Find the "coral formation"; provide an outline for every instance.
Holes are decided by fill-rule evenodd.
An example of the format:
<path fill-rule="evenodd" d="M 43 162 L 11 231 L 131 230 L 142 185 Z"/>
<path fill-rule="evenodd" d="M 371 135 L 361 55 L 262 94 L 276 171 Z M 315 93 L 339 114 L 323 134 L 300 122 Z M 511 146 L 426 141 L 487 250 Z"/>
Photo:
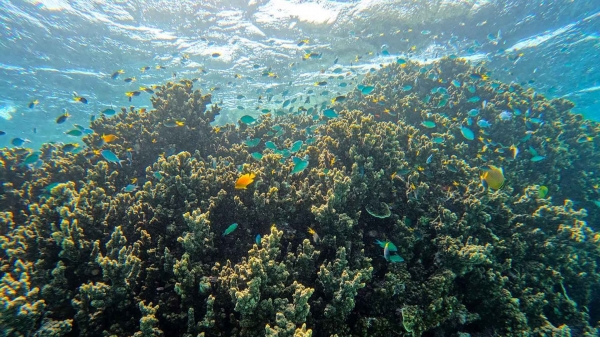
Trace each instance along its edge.
<path fill-rule="evenodd" d="M 75 153 L 63 151 L 58 144 L 47 144 L 41 149 L 44 162 L 39 170 L 20 165 L 28 152 L 15 148 L 0 151 L 0 270 L 0 323 L 6 336 L 438 336 L 598 336 L 600 313 L 600 226 L 600 182 L 599 125 L 569 112 L 573 105 L 562 99 L 549 100 L 529 89 L 484 78 L 485 69 L 471 67 L 463 60 L 446 58 L 426 66 L 407 61 L 389 65 L 365 77 L 364 84 L 375 87 L 368 95 L 356 89 L 330 107 L 337 117 L 325 117 L 319 107 L 293 114 L 267 113 L 251 124 L 211 126 L 221 109 L 186 80 L 161 86 L 154 95 L 152 112 L 131 107 L 111 118 L 101 117 L 90 126 L 96 132 L 83 138 L 87 148 Z M 492 165 L 503 168 L 504 188 L 484 188 L 480 175 Z M 393 242 L 403 263 L 389 262 L 377 240 Z M 237 177 L 251 173 L 257 178 L 244 189 L 235 189 Z M 98 152 L 111 149 L 123 163 L 106 162 Z M 292 156 L 308 160 L 308 167 L 296 171 Z M 117 134 L 115 142 L 103 143 L 101 134 Z M 239 225 L 233 233 L 221 235 L 233 222 Z M 136 178 L 138 190 L 122 189 Z"/>

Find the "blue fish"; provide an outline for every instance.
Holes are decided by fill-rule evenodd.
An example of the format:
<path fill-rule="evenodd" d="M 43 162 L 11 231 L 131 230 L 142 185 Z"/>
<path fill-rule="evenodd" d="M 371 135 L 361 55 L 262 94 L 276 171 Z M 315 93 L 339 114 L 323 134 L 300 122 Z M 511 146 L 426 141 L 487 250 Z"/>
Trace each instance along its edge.
<path fill-rule="evenodd" d="M 35 163 L 39 160 L 42 153 L 39 151 L 33 151 L 35 152 L 31 152 L 28 156 L 26 156 L 23 162 L 23 165 L 30 165 Z"/>
<path fill-rule="evenodd" d="M 487 121 L 483 119 L 480 119 L 477 123 L 478 126 L 482 128 L 487 128 L 491 127 L 491 123 L 490 123 Z"/>
<path fill-rule="evenodd" d="M 101 112 L 101 113 L 105 115 L 110 116 L 114 115 L 117 112 L 113 109 L 106 109 Z"/>
<path fill-rule="evenodd" d="M 362 86 L 361 92 L 363 95 L 367 95 L 371 93 L 375 88 L 374 86 L 364 86 L 363 88 Z"/>
<path fill-rule="evenodd" d="M 300 158 L 296 157 L 293 157 L 292 159 L 294 163 L 294 166 L 290 174 L 296 174 L 302 172 L 308 166 L 309 162 L 308 160 L 304 160 Z"/>
<path fill-rule="evenodd" d="M 303 141 L 301 140 L 297 140 L 299 141 L 294 142 L 290 148 L 290 152 L 294 153 L 300 150 L 303 144 Z"/>
<path fill-rule="evenodd" d="M 338 117 L 338 114 L 332 109 L 330 108 L 323 111 L 323 115 L 328 118 L 333 118 Z"/>
<path fill-rule="evenodd" d="M 512 114 L 510 112 L 506 111 L 502 111 L 499 115 L 499 118 L 504 121 L 510 120 L 512 118 Z"/>
<path fill-rule="evenodd" d="M 243 142 L 249 147 L 254 147 L 258 145 L 261 141 L 261 139 L 259 138 L 256 138 L 252 139 L 248 139 Z"/>
<path fill-rule="evenodd" d="M 123 191 L 128 193 L 137 190 L 138 186 L 139 185 L 130 184 L 128 185 L 127 186 L 123 188 Z"/>
<path fill-rule="evenodd" d="M 237 229 L 238 225 L 237 223 L 233 223 L 224 231 L 222 235 L 223 237 L 231 233 Z"/>
<path fill-rule="evenodd" d="M 103 150 L 101 153 L 105 160 L 109 162 L 113 162 L 117 163 L 121 166 L 122 166 L 120 161 L 117 155 L 110 150 Z"/>
<path fill-rule="evenodd" d="M 27 139 L 24 139 L 16 137 L 18 138 L 12 138 L 11 143 L 12 145 L 20 147 L 21 146 L 25 143 L 27 142 L 31 142 Z"/>
<path fill-rule="evenodd" d="M 461 126 L 460 131 L 464 138 L 468 140 L 474 140 L 475 136 L 475 135 L 472 130 L 464 126 Z"/>
<path fill-rule="evenodd" d="M 261 243 L 261 235 L 259 234 L 257 234 L 255 238 L 255 243 L 258 245 L 262 244 Z"/>
<path fill-rule="evenodd" d="M 132 153 L 130 151 L 126 151 L 126 154 L 125 152 L 128 162 L 129 160 L 130 166 L 132 162 Z"/>
<path fill-rule="evenodd" d="M 265 144 L 265 147 L 272 150 L 277 150 L 277 146 L 272 142 L 271 141 L 267 141 Z"/>

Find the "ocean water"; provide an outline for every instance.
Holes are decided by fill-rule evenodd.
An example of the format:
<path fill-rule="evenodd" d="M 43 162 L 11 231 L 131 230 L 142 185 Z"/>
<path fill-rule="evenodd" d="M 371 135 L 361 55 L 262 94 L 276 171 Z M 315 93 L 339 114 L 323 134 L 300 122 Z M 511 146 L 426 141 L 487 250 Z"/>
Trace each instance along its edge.
<path fill-rule="evenodd" d="M 222 1 L 42 1 L 1 1 L 0 64 L 0 336 L 598 336 L 600 327 L 600 76 L 597 59 L 600 43 L 600 4 L 597 0 L 519 1 L 298 1 L 276 0 Z"/>
<path fill-rule="evenodd" d="M 161 1 L 144 2 L 12 1 L 2 3 L 0 15 L 3 27 L 0 49 L 1 92 L 0 103 L 1 130 L 9 133 L 0 139 L 0 146 L 8 146 L 13 136 L 29 139 L 35 148 L 48 141 L 67 142 L 77 140 L 63 135 L 70 125 L 57 126 L 54 121 L 66 108 L 72 116 L 70 122 L 86 126 L 91 116 L 111 106 L 129 105 L 125 92 L 170 80 L 175 72 L 179 78 L 199 78 L 202 89 L 220 88 L 212 93 L 229 114 L 238 116 L 237 105 L 253 110 L 258 95 L 272 87 L 274 94 L 289 90 L 291 96 L 324 77 L 319 71 L 331 69 L 336 58 L 345 71 L 353 69 L 360 75 L 402 54 L 422 62 L 453 54 L 483 63 L 496 79 L 509 83 L 520 83 L 550 97 L 567 97 L 576 103 L 575 111 L 597 121 L 599 106 L 599 78 L 595 59 L 600 41 L 598 4 L 595 0 L 560 1 L 432 1 L 424 4 L 419 1 L 230 1 L 177 2 Z M 88 105 L 77 104 L 71 99 L 74 91 L 89 99 Z M 311 50 L 323 55 L 319 58 L 302 62 L 302 56 Z M 150 106 L 147 94 L 133 100 L 137 106 Z M 110 75 L 121 68 L 126 72 L 113 81 Z M 33 109 L 28 109 L 28 104 L 36 98 L 41 102 Z M 269 69 L 278 77 L 263 77 L 262 72 Z M 327 89 L 343 93 L 353 87 Z M 135 76 L 137 82 L 125 83 L 122 79 Z M 298 41 L 309 39 L 308 45 L 298 46 Z M 148 71 L 141 73 L 140 67 L 151 66 Z M 156 65 L 163 65 L 167 69 L 156 71 Z M 240 93 L 245 99 L 235 99 Z M 381 55 L 386 49 L 390 56 Z"/>

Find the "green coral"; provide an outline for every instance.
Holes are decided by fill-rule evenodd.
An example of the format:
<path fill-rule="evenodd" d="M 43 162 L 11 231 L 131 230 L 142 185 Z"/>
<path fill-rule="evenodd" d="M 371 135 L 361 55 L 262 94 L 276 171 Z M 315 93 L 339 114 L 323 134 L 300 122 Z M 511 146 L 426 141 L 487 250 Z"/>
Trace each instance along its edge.
<path fill-rule="evenodd" d="M 313 293 L 314 289 L 306 287 L 296 281 L 291 282 L 285 264 L 281 259 L 281 239 L 284 233 L 273 226 L 270 234 L 265 236 L 261 242 L 261 248 L 256 245 L 248 252 L 248 259 L 243 258 L 241 263 L 234 266 L 227 264 L 221 272 L 221 284 L 229 293 L 235 306 L 234 310 L 241 315 L 240 324 L 242 328 L 241 334 L 245 336 L 254 335 L 261 335 L 260 331 L 263 327 L 269 334 L 283 336 L 293 336 L 298 326 L 304 324 L 309 313 L 310 307 L 308 300 Z"/>
<path fill-rule="evenodd" d="M 346 248 L 340 247 L 337 252 L 335 261 L 322 264 L 318 273 L 318 279 L 324 293 L 332 300 L 325 306 L 324 313 L 325 317 L 333 321 L 332 325 L 338 325 L 338 331 L 343 331 L 343 324 L 355 306 L 355 299 L 359 289 L 365 287 L 365 282 L 371 279 L 373 268 L 371 267 L 355 270 L 350 269 L 348 261 L 346 257 Z"/>
<path fill-rule="evenodd" d="M 33 262 L 14 261 L 12 272 L 5 271 L 0 283 L 0 324 L 3 328 L 4 332 L 7 336 L 26 336 L 35 330 L 36 324 L 44 315 L 45 301 L 39 297 L 40 289 L 31 285 L 30 276 L 32 274 Z"/>
<path fill-rule="evenodd" d="M 28 152 L 18 148 L 0 150 L 0 245 L 1 295 L 0 322 L 11 335 L 157 336 L 168 333 L 191 336 L 416 336 L 443 335 L 558 336 L 598 334 L 600 213 L 594 201 L 600 200 L 600 181 L 599 124 L 569 113 L 573 105 L 564 99 L 550 100 L 518 85 L 470 78 L 472 73 L 486 73 L 462 60 L 443 59 L 425 66 L 414 63 L 388 65 L 364 78 L 364 84 L 376 87 L 371 96 L 352 90 L 344 101 L 332 105 L 340 117 L 325 120 L 318 109 L 289 115 L 263 114 L 254 125 L 211 127 L 220 109 L 190 81 L 170 82 L 156 89 L 152 112 L 130 106 L 111 118 L 101 117 L 90 125 L 95 133 L 82 138 L 88 147 L 77 153 L 64 152 L 58 144 L 44 144 L 42 170 L 28 170 L 20 164 Z M 486 164 L 503 167 L 507 185 L 497 192 L 483 189 L 480 174 Z M 489 129 L 470 126 L 483 140 L 467 141 L 459 130 L 468 123 L 470 108 L 479 108 L 478 118 L 494 121 Z M 389 263 L 375 240 L 394 242 L 405 263 Z M 109 149 L 123 159 L 128 152 L 134 159 L 121 167 L 105 161 L 96 151 Z M 235 180 L 244 173 L 254 173 L 257 179 L 244 190 L 235 190 Z M 310 158 L 305 171 L 291 175 L 293 156 Z M 500 122 L 494 120 L 503 110 L 530 114 Z M 121 189 L 136 178 L 140 189 L 128 194 Z M 99 142 L 102 133 L 119 136 L 113 143 Z M 541 162 L 531 162 L 531 147 L 546 158 Z M 239 229 L 225 237 L 220 234 L 234 221 Z M 466 101 L 474 91 L 487 105 Z M 545 123 L 526 125 L 526 120 L 542 115 Z M 176 119 L 185 125 L 170 129 L 165 123 Z M 550 190 L 544 199 L 537 194 L 541 184 Z M 416 83 L 410 91 L 397 90 L 407 83 Z M 292 153 L 290 147 L 300 139 L 304 144 Z M 435 128 L 423 127 L 423 120 L 435 121 Z M 447 85 L 454 78 L 465 85 L 458 87 Z M 262 160 L 254 160 L 251 152 L 263 152 Z M 514 159 L 509 145 L 521 149 Z M 277 150 L 266 148 L 266 140 L 275 143 Z M 245 140 L 258 138 L 259 142 L 250 146 Z M 256 233 L 265 236 L 256 244 Z M 309 226 L 319 235 L 307 234 Z"/>

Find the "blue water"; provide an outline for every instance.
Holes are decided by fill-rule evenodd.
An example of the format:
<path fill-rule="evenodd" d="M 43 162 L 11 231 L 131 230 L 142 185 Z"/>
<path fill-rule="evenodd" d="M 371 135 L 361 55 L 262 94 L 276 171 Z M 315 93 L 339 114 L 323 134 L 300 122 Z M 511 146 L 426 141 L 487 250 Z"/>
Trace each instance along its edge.
<path fill-rule="evenodd" d="M 549 97 L 565 97 L 577 103 L 574 111 L 600 121 L 600 73 L 596 62 L 600 44 L 600 7 L 597 0 L 559 1 L 287 1 L 102 1 L 3 1 L 0 7 L 0 19 L 4 28 L 0 33 L 0 130 L 8 133 L 0 138 L 0 146 L 10 146 L 10 140 L 19 137 L 30 140 L 28 146 L 36 147 L 45 142 L 78 142 L 78 137 L 64 135 L 76 124 L 87 126 L 92 116 L 111 106 L 150 106 L 149 94 L 143 93 L 129 102 L 125 92 L 177 78 L 200 78 L 201 88 L 213 93 L 213 101 L 223 107 L 221 123 L 236 120 L 239 116 L 269 107 L 269 103 L 258 104 L 257 98 L 270 88 L 273 95 L 289 90 L 290 98 L 325 77 L 320 71 L 331 71 L 335 59 L 344 72 L 355 71 L 361 76 L 382 63 L 388 63 L 400 56 L 423 62 L 451 54 L 469 58 L 475 64 L 484 64 L 494 79 L 521 84 Z M 58 125 L 54 122 L 65 108 L 72 116 L 66 123 Z M 72 100 L 73 92 L 88 98 L 87 106 Z M 344 93 L 354 86 L 328 88 L 333 93 Z M 114 81 L 109 75 L 121 68 L 126 72 Z M 303 61 L 303 54 L 318 52 L 320 57 Z M 31 110 L 27 106 L 36 98 L 40 103 Z M 127 83 L 122 80 L 134 76 L 135 82 Z M 269 71 L 278 77 L 261 76 Z M 151 68 L 145 72 L 139 71 L 144 65 Z M 309 44 L 297 46 L 305 38 Z M 158 64 L 167 69 L 154 69 Z"/>

